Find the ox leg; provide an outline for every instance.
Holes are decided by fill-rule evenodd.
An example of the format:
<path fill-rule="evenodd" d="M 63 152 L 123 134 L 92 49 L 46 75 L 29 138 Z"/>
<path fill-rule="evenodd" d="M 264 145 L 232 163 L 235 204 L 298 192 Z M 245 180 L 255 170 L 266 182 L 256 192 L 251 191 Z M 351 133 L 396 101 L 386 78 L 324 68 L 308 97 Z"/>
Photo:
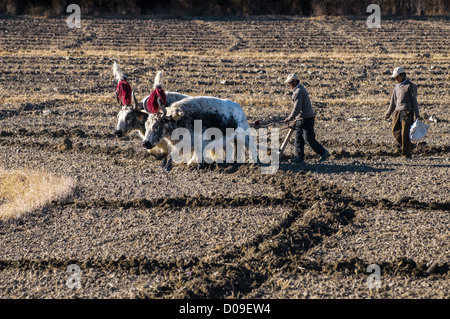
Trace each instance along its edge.
<path fill-rule="evenodd" d="M 225 139 L 225 162 L 229 164 L 234 163 L 234 157 L 238 156 L 237 155 L 237 153 L 236 142 L 235 144 L 236 136 L 234 135 L 230 135 L 232 136 L 227 136 L 223 139 Z"/>
<path fill-rule="evenodd" d="M 188 166 L 193 166 L 195 162 L 196 163 L 197 162 L 197 158 L 199 157 L 197 157 L 195 152 L 193 152 L 191 158 L 188 160 L 187 165 Z"/>
<path fill-rule="evenodd" d="M 251 153 L 254 163 L 256 163 L 260 164 L 260 163 L 257 150 L 256 147 L 255 140 L 254 142 L 253 136 L 249 135 L 245 138 L 245 144 L 250 153 Z"/>
<path fill-rule="evenodd" d="M 171 170 L 173 166 L 173 161 L 171 156 L 167 156 L 166 161 L 166 163 L 164 167 L 164 171 L 168 172 L 171 171 Z"/>
<path fill-rule="evenodd" d="M 195 163 L 197 163 L 197 169 L 203 169 L 204 167 L 204 163 L 199 161 L 199 157 L 194 153 L 194 154 L 189 161 L 188 160 L 187 166 L 192 167 L 194 167 Z"/>
<path fill-rule="evenodd" d="M 192 162 L 197 163 L 197 169 L 199 169 L 199 170 L 204 168 L 204 160 L 202 155 L 200 155 L 196 152 L 194 152 L 194 156 L 193 157 L 194 161 Z M 202 148 L 202 152 L 203 150 L 205 148 Z"/>
<path fill-rule="evenodd" d="M 204 141 L 201 146 L 201 150 L 199 150 L 194 146 L 194 148 L 192 152 L 192 156 L 191 157 L 187 163 L 188 166 L 193 166 L 196 162 L 197 164 L 197 169 L 203 169 L 204 167 L 203 161 L 203 156 L 204 145 Z M 192 141 L 192 145 L 194 145 L 195 140 L 194 138 Z"/>
<path fill-rule="evenodd" d="M 166 166 L 167 162 L 168 158 L 167 160 L 168 156 L 167 156 L 165 157 L 161 160 L 161 162 L 160 167 L 163 168 Z"/>

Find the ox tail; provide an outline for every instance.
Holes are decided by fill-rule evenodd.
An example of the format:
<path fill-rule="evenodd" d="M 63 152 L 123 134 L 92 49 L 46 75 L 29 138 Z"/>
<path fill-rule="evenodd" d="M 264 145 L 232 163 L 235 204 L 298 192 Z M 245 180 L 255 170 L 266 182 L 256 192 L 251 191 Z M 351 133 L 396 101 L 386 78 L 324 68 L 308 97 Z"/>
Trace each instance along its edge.
<path fill-rule="evenodd" d="M 115 78 L 118 82 L 122 80 L 124 75 L 121 69 L 117 63 L 115 62 L 114 61 L 113 68 L 113 74 Z"/>
<path fill-rule="evenodd" d="M 162 71 L 158 71 L 155 77 L 154 83 L 154 87 L 152 88 L 156 89 L 157 87 L 161 87 L 162 89 L 163 83 L 163 76 Z"/>

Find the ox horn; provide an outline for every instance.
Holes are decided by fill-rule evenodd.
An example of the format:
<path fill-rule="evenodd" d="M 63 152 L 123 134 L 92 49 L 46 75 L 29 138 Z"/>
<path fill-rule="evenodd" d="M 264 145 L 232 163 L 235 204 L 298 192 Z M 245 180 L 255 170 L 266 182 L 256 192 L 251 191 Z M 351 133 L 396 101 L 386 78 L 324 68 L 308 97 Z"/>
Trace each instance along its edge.
<path fill-rule="evenodd" d="M 133 89 L 132 94 L 133 99 L 134 103 L 134 107 L 132 107 L 136 110 L 142 110 L 143 108 L 143 104 L 137 101 L 137 99 L 135 95 L 135 91 Z"/>
<path fill-rule="evenodd" d="M 134 103 L 134 109 L 137 109 L 138 105 L 138 103 L 137 99 L 135 95 L 135 91 L 133 89 L 132 91 L 132 95 Z"/>
<path fill-rule="evenodd" d="M 157 101 L 160 108 L 163 112 L 163 115 L 161 115 L 165 118 L 167 116 L 167 112 L 166 108 L 161 101 L 159 97 L 157 100 Z"/>

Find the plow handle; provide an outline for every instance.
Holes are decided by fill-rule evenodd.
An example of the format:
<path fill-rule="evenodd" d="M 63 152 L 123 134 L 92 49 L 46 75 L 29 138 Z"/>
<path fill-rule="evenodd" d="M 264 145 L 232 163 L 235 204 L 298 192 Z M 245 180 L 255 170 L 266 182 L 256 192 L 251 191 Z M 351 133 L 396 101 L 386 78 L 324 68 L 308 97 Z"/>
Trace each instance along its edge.
<path fill-rule="evenodd" d="M 280 155 L 282 154 L 291 136 L 295 129 L 291 128 L 290 127 L 289 133 L 288 131 L 287 135 L 280 148 Z"/>

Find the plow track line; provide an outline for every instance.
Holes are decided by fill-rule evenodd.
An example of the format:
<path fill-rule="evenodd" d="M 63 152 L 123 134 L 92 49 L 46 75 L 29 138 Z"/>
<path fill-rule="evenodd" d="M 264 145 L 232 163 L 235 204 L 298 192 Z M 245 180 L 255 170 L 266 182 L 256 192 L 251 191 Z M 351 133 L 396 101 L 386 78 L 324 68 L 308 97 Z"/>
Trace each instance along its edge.
<path fill-rule="evenodd" d="M 139 208 L 143 209 L 158 208 L 184 208 L 207 207 L 220 207 L 224 208 L 231 207 L 244 207 L 248 206 L 257 207 L 279 206 L 304 209 L 306 205 L 289 192 L 285 192 L 283 197 L 256 196 L 233 198 L 221 196 L 209 197 L 200 194 L 194 197 L 182 196 L 184 197 L 166 197 L 150 199 L 136 199 L 128 201 L 120 200 L 111 200 L 103 198 L 87 201 L 74 201 L 56 202 L 54 201 L 46 207 L 68 206 L 72 206 L 76 208 L 117 208 L 126 209 Z M 365 207 L 375 207 L 382 210 L 398 209 L 398 210 L 411 208 L 414 209 L 419 209 L 443 211 L 450 210 L 450 202 L 421 202 L 409 197 L 404 197 L 395 202 L 384 199 L 378 201 L 366 199 L 362 202 L 355 200 L 349 206 L 361 209 Z M 315 208 L 311 206 L 310 210 Z"/>
<path fill-rule="evenodd" d="M 61 203 L 53 203 L 53 205 L 72 206 L 79 208 L 89 208 L 93 207 L 102 208 L 120 208 L 124 209 L 139 208 L 179 208 L 186 207 L 190 208 L 201 207 L 243 207 L 250 206 L 255 207 L 264 206 L 284 206 L 289 207 L 298 203 L 292 198 L 275 198 L 267 196 L 252 196 L 248 197 L 232 198 L 220 196 L 216 197 L 206 197 L 202 195 L 199 195 L 195 197 L 180 197 L 148 199 L 137 199 L 129 201 L 115 200 L 107 200 L 103 198 L 98 200 L 86 201 L 77 201 Z"/>

